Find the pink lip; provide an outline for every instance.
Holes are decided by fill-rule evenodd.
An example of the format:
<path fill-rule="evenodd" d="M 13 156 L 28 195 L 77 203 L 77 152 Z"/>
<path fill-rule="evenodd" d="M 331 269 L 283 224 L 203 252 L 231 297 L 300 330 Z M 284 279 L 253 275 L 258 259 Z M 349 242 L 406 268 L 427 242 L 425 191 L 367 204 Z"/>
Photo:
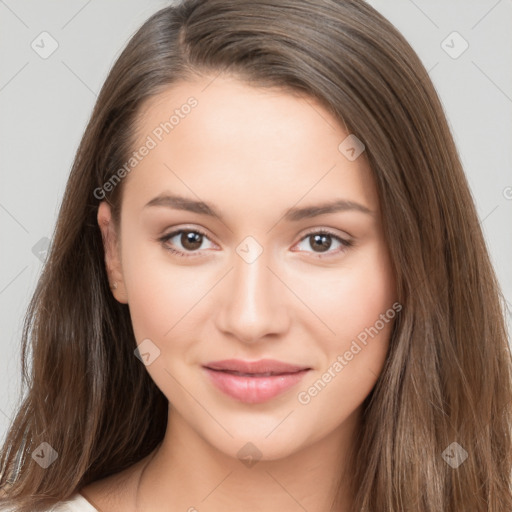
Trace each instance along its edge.
<path fill-rule="evenodd" d="M 218 389 L 233 398 L 246 403 L 261 403 L 271 399 L 298 383 L 311 368 L 289 364 L 274 360 L 268 359 L 252 362 L 232 359 L 208 363 L 203 366 L 212 382 Z"/>

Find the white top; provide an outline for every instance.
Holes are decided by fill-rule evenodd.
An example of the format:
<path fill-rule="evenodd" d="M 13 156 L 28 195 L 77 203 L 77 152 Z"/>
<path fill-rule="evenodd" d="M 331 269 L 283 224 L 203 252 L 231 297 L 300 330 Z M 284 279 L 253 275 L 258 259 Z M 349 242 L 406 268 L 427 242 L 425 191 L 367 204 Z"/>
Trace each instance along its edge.
<path fill-rule="evenodd" d="M 57 503 L 49 512 L 99 512 L 83 495 L 77 492 L 72 495 L 68 500 Z"/>
<path fill-rule="evenodd" d="M 67 500 L 59 502 L 51 508 L 46 510 L 48 512 L 99 512 L 84 496 L 77 492 L 76 492 Z M 14 509 L 10 509 L 6 508 L 0 506 L 0 512 L 15 512 Z"/>

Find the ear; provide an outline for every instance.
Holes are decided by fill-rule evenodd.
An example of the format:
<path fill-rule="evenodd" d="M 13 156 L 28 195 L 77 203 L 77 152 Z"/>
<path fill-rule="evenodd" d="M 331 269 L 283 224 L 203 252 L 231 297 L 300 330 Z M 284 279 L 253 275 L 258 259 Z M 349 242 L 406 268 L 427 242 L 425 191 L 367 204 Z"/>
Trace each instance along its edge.
<path fill-rule="evenodd" d="M 110 287 L 114 296 L 118 302 L 126 304 L 128 303 L 121 264 L 119 238 L 112 220 L 110 205 L 105 201 L 101 201 L 98 210 L 97 219 L 99 227 L 101 231 L 105 256 L 105 262 L 107 274 L 110 282 Z M 117 286 L 114 288 L 114 282 Z"/>

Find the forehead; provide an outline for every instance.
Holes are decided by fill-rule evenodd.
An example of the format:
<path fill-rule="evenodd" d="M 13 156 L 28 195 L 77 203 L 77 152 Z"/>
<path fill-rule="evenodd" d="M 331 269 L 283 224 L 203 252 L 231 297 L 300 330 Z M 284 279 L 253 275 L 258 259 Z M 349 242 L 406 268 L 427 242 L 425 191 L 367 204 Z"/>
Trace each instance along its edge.
<path fill-rule="evenodd" d="M 303 197 L 303 201 L 348 196 L 374 208 L 377 200 L 372 177 L 364 152 L 354 161 L 349 160 L 340 150 L 339 146 L 349 135 L 337 120 L 313 98 L 274 88 L 254 88 L 228 76 L 178 83 L 147 101 L 141 109 L 137 125 L 137 140 L 133 149 L 140 155 L 125 181 L 125 196 L 132 206 L 140 208 L 153 197 L 165 191 L 214 200 L 220 195 L 224 203 L 245 204 L 248 208 L 269 199 L 291 206 Z"/>

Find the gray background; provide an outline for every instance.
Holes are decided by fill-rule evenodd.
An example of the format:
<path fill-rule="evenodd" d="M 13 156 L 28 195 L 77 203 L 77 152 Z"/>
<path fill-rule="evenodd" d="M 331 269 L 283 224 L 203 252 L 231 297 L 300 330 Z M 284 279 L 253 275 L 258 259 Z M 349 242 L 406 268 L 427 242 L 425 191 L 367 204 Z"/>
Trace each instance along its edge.
<path fill-rule="evenodd" d="M 132 34 L 152 13 L 170 2 L 158 0 L 67 0 L 0 0 L 0 217 L 1 250 L 0 255 L 0 437 L 4 436 L 18 400 L 21 382 L 19 346 L 23 315 L 42 268 L 45 246 L 53 231 L 58 209 L 75 152 L 101 86 L 112 64 Z M 440 95 L 468 177 L 491 254 L 507 303 L 512 307 L 512 83 L 512 0 L 370 0 L 370 4 L 387 17 L 406 37 L 422 59 Z M 58 43 L 58 48 L 46 59 L 37 54 L 51 49 L 52 40 L 39 34 L 45 31 Z M 470 46 L 459 55 L 465 44 Z"/>

